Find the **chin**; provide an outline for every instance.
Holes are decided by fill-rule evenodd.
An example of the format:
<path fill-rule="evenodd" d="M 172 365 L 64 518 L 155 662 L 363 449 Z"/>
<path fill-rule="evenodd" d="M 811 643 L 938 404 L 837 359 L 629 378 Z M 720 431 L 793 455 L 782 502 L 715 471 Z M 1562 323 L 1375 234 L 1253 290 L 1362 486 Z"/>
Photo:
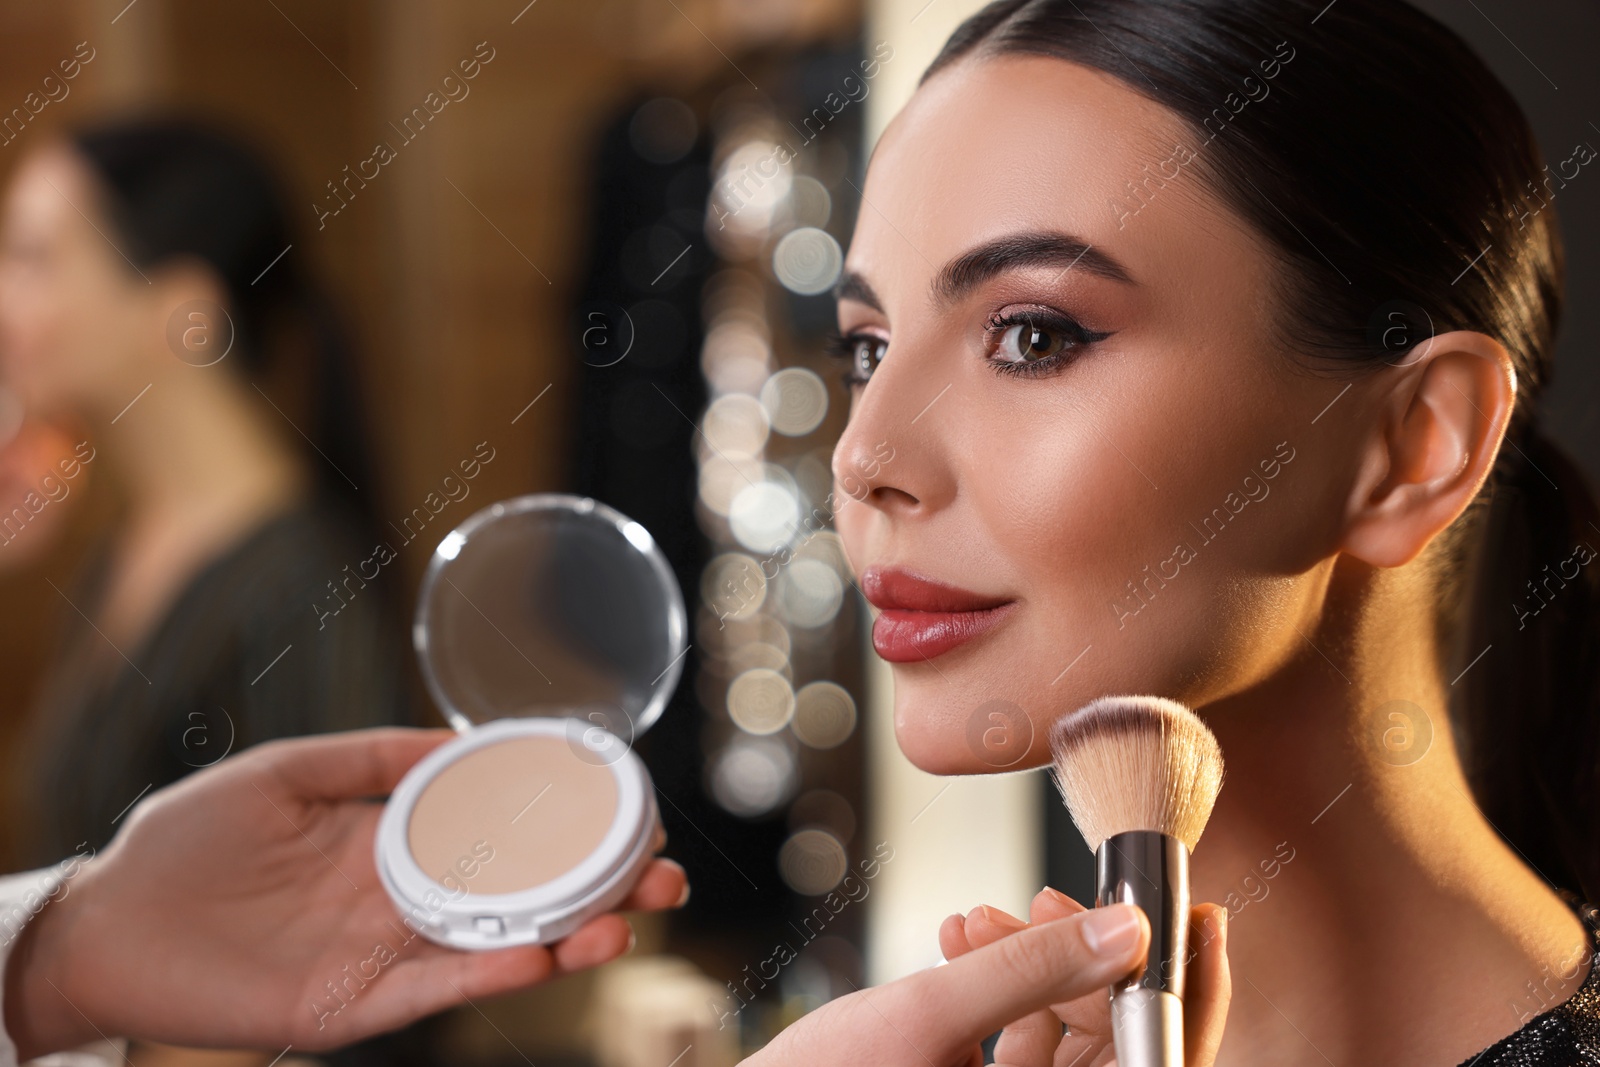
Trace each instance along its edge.
<path fill-rule="evenodd" d="M 897 681 L 894 702 L 894 728 L 897 745 L 911 763 L 927 773 L 944 776 L 1008 773 L 1044 765 L 1050 758 L 1042 726 L 1013 716 L 1010 723 L 991 721 L 986 696 L 967 700 L 956 694 L 932 692 L 925 696 Z M 997 730 L 1006 730 L 999 746 L 992 745 Z M 986 739 L 992 743 L 989 749 L 984 748 Z"/>

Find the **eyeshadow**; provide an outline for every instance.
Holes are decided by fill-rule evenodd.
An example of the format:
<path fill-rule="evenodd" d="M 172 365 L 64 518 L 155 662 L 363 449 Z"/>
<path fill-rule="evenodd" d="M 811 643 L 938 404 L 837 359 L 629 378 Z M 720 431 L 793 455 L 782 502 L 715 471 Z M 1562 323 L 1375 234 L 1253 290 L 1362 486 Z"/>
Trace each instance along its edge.
<path fill-rule="evenodd" d="M 564 737 L 514 737 L 470 751 L 435 775 L 417 798 L 408 823 L 408 848 L 422 871 L 446 886 L 459 885 L 475 895 L 519 892 L 551 881 L 573 869 L 594 852 L 610 829 L 617 813 L 618 785 L 610 768 L 581 759 Z"/>

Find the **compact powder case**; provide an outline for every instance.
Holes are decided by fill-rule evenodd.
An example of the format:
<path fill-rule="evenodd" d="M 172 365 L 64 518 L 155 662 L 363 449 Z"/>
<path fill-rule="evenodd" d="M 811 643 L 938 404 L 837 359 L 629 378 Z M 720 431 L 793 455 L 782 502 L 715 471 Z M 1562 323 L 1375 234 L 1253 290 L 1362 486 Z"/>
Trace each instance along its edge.
<path fill-rule="evenodd" d="M 412 635 L 430 694 L 459 736 L 431 752 L 407 773 L 387 801 L 378 826 L 374 857 L 383 884 L 407 923 L 432 941 L 459 948 L 480 949 L 556 941 L 623 901 L 651 859 L 659 828 L 653 785 L 631 742 L 657 719 L 678 682 L 685 650 L 686 616 L 681 591 L 664 556 L 642 525 L 585 497 L 538 493 L 494 504 L 469 517 L 438 544 L 423 579 Z"/>

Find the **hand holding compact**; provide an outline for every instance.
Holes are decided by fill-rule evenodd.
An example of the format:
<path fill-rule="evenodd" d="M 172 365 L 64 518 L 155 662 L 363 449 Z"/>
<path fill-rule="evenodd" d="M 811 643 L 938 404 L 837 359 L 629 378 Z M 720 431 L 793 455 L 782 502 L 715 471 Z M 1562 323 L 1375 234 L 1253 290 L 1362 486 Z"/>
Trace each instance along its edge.
<path fill-rule="evenodd" d="M 528 986 L 612 959 L 629 949 L 632 932 L 618 914 L 602 915 L 555 945 L 465 953 L 434 945 L 404 926 L 379 881 L 372 856 L 379 803 L 413 764 L 452 735 L 451 731 L 386 729 L 260 744 L 150 796 L 133 810 L 115 841 L 72 880 L 65 896 L 46 906 L 25 930 L 6 969 L 5 1021 L 23 1059 L 112 1035 L 215 1048 L 318 1049 L 342 1045 L 452 1006 Z M 688 885 L 679 865 L 657 858 L 621 907 L 659 910 L 682 902 Z"/>
<path fill-rule="evenodd" d="M 1110 1003 L 1106 988 L 1098 988 L 1083 996 L 1059 1001 L 1008 1022 L 995 1049 L 995 1063 L 1024 1067 L 1047 1067 L 1058 1062 L 1097 1067 L 1113 1062 Z M 1191 1067 L 1212 1067 L 1224 1029 L 1232 989 L 1226 954 L 1226 907 L 1201 903 L 1190 910 L 1189 944 L 1195 955 L 1188 965 L 1188 989 L 1184 1002 L 1185 1063 Z M 1054 889 L 1045 888 L 1032 900 L 1029 923 L 990 907 L 978 907 L 966 916 L 952 915 L 940 929 L 940 948 L 951 961 L 1038 927 L 1089 913 L 1082 905 Z"/>
<path fill-rule="evenodd" d="M 1150 925 L 1140 909 L 1121 904 L 1059 916 L 1032 924 L 981 946 L 967 943 L 948 965 L 930 968 L 889 984 L 838 998 L 803 1017 L 747 1062 L 752 1067 L 821 1067 L 869 1063 L 879 1067 L 955 1067 L 981 1063 L 980 1041 L 1016 1020 L 1030 1020 L 1054 1005 L 1096 998 L 1104 1002 L 1108 985 L 1141 964 L 1149 947 Z"/>

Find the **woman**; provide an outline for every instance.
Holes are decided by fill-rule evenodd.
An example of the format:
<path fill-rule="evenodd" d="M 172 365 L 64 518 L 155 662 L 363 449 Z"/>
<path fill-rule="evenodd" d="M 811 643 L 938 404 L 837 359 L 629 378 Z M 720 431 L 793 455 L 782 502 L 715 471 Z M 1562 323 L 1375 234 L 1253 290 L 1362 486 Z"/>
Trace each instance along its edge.
<path fill-rule="evenodd" d="M 1196 707 L 1222 741 L 1229 777 L 1193 863 L 1193 891 L 1206 904 L 1193 915 L 1201 947 L 1187 1009 L 1189 1064 L 1569 1064 L 1600 1059 L 1600 980 L 1594 973 L 1600 881 L 1595 550 L 1600 522 L 1580 473 L 1540 434 L 1537 410 L 1560 313 L 1562 258 L 1551 199 L 1595 155 L 1589 143 L 1555 146 L 1547 166 L 1512 98 L 1453 32 L 1396 0 L 1000 0 L 962 24 L 876 147 L 840 292 L 839 325 L 857 384 L 834 475 L 856 497 L 837 522 L 865 594 L 881 608 L 874 643 L 894 663 L 896 737 L 913 763 L 951 775 L 990 769 L 965 742 L 971 713 L 996 697 L 1022 706 L 1034 726 L 1024 766 L 1048 763 L 1047 724 L 1102 693 L 1157 693 Z M 990 1030 L 1007 1023 L 995 1059 L 1024 1065 L 1108 1063 L 1106 983 L 1143 956 L 1148 925 L 1090 913 L 1047 889 L 1026 921 L 986 908 L 947 920 L 939 936 L 951 964 L 831 1003 L 783 1033 L 755 1063 L 963 1064 Z"/>
<path fill-rule="evenodd" d="M 267 172 L 253 156 L 223 137 L 176 122 L 119 123 L 41 147 L 21 163 L 6 194 L 0 247 L 0 359 L 6 383 L 40 421 L 86 427 L 78 461 L 112 474 L 121 492 L 120 519 L 77 583 L 61 588 L 64 632 L 42 688 L 32 742 L 18 757 L 29 811 L 25 865 L 35 867 L 105 843 L 134 799 L 233 752 L 268 738 L 404 721 L 397 628 L 388 626 L 381 583 L 349 582 L 348 566 L 367 557 L 373 492 L 360 445 L 360 421 L 328 312 L 312 291 Z M 311 415 L 296 410 L 296 389 L 316 400 Z"/>

